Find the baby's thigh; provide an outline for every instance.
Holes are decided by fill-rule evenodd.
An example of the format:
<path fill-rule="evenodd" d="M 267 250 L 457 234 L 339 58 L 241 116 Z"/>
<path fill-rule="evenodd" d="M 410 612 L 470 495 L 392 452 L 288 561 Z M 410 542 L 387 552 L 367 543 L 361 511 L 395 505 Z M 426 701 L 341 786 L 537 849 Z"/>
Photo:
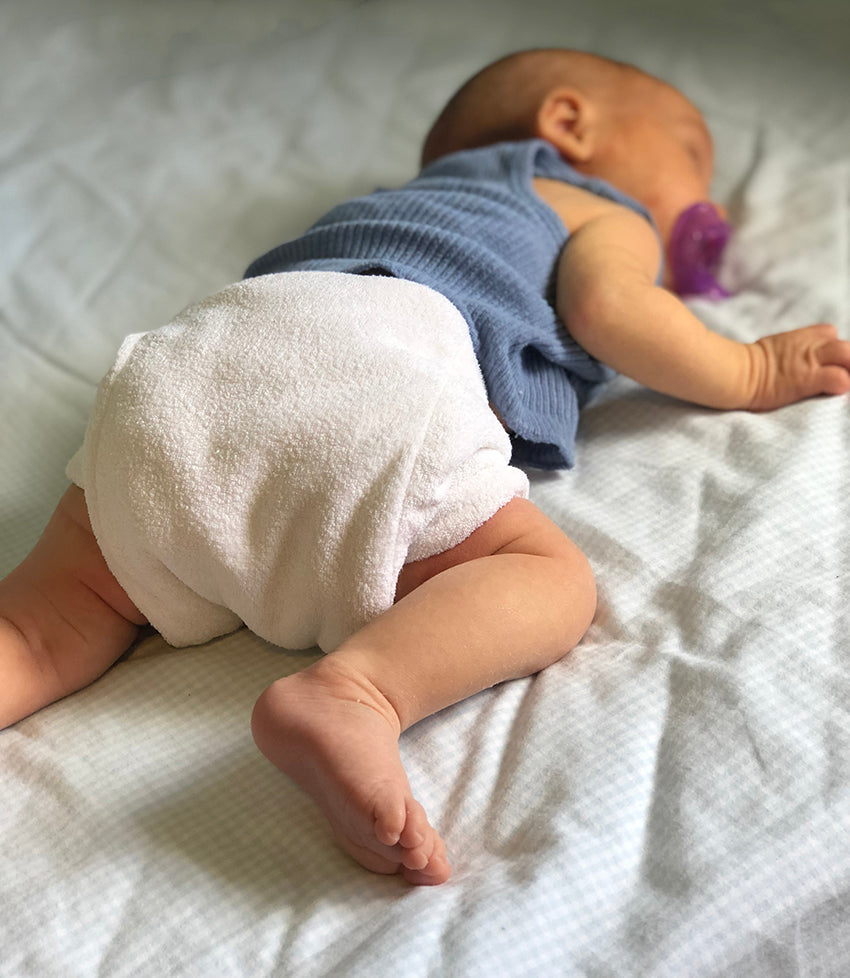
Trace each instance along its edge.
<path fill-rule="evenodd" d="M 567 537 L 565 533 L 534 504 L 526 498 L 515 497 L 499 510 L 459 544 L 441 553 L 404 565 L 398 579 L 395 597 L 396 602 L 429 579 L 453 566 L 483 557 L 501 553 L 522 553 L 560 558 L 574 564 L 581 573 L 588 573 L 587 562 L 579 548 Z"/>
<path fill-rule="evenodd" d="M 145 624 L 146 620 L 129 598 L 108 567 L 92 530 L 84 493 L 77 485 L 71 485 L 60 500 L 54 513 L 33 550 L 19 569 L 22 576 L 34 582 L 46 582 L 52 587 L 60 589 L 82 587 L 89 591 L 111 611 L 137 625 Z"/>

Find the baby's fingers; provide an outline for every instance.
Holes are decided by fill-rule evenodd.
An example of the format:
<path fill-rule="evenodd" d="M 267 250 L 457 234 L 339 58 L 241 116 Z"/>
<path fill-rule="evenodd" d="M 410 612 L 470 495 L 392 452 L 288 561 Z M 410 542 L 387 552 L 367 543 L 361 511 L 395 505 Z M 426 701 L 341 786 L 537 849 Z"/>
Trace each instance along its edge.
<path fill-rule="evenodd" d="M 818 360 L 821 365 L 837 365 L 850 369 L 850 341 L 836 339 L 832 339 L 819 346 L 817 350 L 817 356 Z"/>
<path fill-rule="evenodd" d="M 840 395 L 850 392 L 850 342 L 837 339 L 832 339 L 818 348 L 816 352 L 816 357 L 820 367 L 818 375 L 823 394 Z"/>
<path fill-rule="evenodd" d="M 827 366 L 821 368 L 818 374 L 820 393 L 831 395 L 841 395 L 850 393 L 850 371 L 841 367 L 833 366 Z"/>

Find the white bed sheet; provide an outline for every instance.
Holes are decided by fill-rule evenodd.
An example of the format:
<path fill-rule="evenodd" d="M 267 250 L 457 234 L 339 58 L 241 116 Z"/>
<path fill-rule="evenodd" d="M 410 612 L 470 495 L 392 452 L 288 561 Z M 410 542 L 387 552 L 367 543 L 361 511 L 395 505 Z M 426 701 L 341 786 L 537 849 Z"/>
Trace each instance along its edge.
<path fill-rule="evenodd" d="M 244 631 L 199 649 L 175 652 L 152 636 L 96 685 L 0 733 L 0 976 L 493 976 L 845 976 L 850 973 L 850 522 L 847 399 L 811 401 L 770 415 L 719 414 L 672 402 L 619 379 L 584 414 L 577 470 L 534 477 L 533 497 L 589 553 L 600 585 L 600 611 L 588 637 L 569 658 L 535 678 L 497 687 L 420 724 L 403 737 L 403 753 L 415 790 L 448 840 L 456 873 L 446 886 L 423 890 L 364 873 L 334 849 L 312 804 L 258 756 L 247 729 L 251 706 L 264 685 L 314 658 L 271 648 Z M 682 5 L 672 0 L 547 3 L 305 0 L 294 2 L 32 0 L 0 4 L 0 262 L 0 573 L 26 554 L 64 488 L 63 466 L 80 441 L 95 387 L 123 334 L 167 321 L 181 307 L 239 277 L 251 258 L 303 228 L 338 199 L 412 176 L 420 138 L 446 96 L 477 67 L 510 49 L 545 44 L 584 47 L 637 63 L 679 85 L 701 105 L 717 137 L 717 191 L 741 228 L 723 274 L 737 295 L 723 304 L 693 303 L 709 325 L 741 340 L 827 318 L 850 336 L 850 135 L 849 8 L 841 2 Z"/>

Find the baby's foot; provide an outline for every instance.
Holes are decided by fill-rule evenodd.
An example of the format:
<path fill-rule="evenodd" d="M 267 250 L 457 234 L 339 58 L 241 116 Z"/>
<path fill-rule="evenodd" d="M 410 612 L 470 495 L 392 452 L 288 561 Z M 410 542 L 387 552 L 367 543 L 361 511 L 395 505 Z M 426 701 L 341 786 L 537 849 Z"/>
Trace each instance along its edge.
<path fill-rule="evenodd" d="M 368 870 L 386 874 L 401 872 L 410 883 L 439 884 L 451 875 L 444 844 L 428 820 L 422 807 L 413 797 L 398 751 L 399 721 L 390 704 L 367 680 L 330 659 L 322 659 L 306 670 L 274 682 L 258 700 L 251 723 L 255 739 L 263 754 L 311 795 L 327 817 L 340 845 Z"/>

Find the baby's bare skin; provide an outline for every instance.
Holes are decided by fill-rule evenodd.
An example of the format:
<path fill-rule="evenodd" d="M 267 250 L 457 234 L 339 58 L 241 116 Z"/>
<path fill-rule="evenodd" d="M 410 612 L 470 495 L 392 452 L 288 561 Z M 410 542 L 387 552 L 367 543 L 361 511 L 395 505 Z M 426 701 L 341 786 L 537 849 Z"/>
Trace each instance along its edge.
<path fill-rule="evenodd" d="M 274 683 L 257 701 L 251 725 L 256 743 L 267 757 L 311 796 L 327 818 L 341 847 L 368 870 L 384 874 L 402 873 L 410 883 L 432 885 L 444 882 L 450 875 L 445 846 L 412 793 L 399 756 L 398 739 L 401 732 L 396 715 L 384 697 L 372 685 L 334 662 L 332 654 L 308 669 Z"/>
<path fill-rule="evenodd" d="M 66 492 L 36 546 L 21 565 L 0 582 L 0 673 L 3 681 L 0 696 L 0 729 L 95 681 L 131 645 L 146 620 L 109 571 L 92 531 L 82 490 L 72 485 Z"/>

